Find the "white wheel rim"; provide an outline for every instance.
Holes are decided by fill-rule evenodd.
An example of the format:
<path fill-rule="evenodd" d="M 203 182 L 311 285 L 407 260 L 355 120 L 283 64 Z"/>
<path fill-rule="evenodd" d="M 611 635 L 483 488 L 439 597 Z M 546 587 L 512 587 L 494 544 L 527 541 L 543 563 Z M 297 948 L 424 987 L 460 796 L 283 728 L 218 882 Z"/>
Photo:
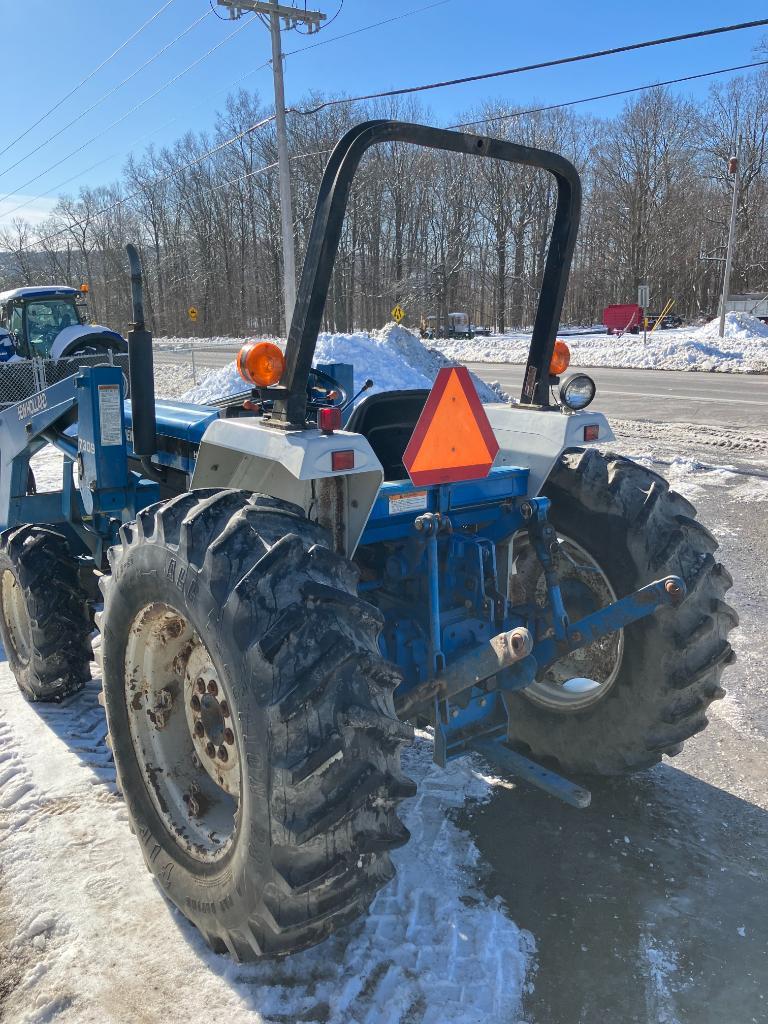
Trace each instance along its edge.
<path fill-rule="evenodd" d="M 584 710 L 604 699 L 614 684 L 621 668 L 624 650 L 624 630 L 619 630 L 566 656 L 552 665 L 544 676 L 522 691 L 533 703 L 551 710 L 569 713 Z M 590 553 L 577 542 L 558 531 L 561 582 L 565 588 L 574 580 L 586 591 L 590 591 L 595 610 L 617 601 L 617 595 L 606 573 Z M 533 582 L 533 599 L 539 608 L 546 604 L 546 587 L 542 569 L 526 536 L 516 542 L 515 563 L 518 573 L 512 580 L 524 578 L 529 589 Z"/>
<path fill-rule="evenodd" d="M 21 664 L 28 664 L 30 659 L 31 643 L 31 624 L 24 594 L 14 573 L 7 569 L 3 571 L 1 588 L 2 600 L 2 610 L 7 634 L 16 657 Z"/>
<path fill-rule="evenodd" d="M 148 793 L 171 838 L 188 853 L 202 862 L 222 860 L 231 846 L 238 826 L 242 760 L 231 698 L 201 638 L 181 612 L 165 604 L 157 603 L 142 608 L 131 624 L 125 657 L 125 696 L 132 746 Z"/>

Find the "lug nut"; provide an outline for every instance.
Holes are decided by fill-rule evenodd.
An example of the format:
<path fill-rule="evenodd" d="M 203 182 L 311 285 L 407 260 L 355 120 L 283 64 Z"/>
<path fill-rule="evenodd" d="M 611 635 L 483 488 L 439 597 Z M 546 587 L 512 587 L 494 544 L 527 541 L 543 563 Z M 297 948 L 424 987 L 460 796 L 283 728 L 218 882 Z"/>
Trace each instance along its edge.
<path fill-rule="evenodd" d="M 218 694 L 218 687 L 217 683 L 213 680 L 209 681 L 207 688 L 208 693 L 214 696 Z"/>
<path fill-rule="evenodd" d="M 201 704 L 199 696 L 196 693 L 191 699 L 190 704 L 194 712 L 199 712 L 201 709 Z"/>
<path fill-rule="evenodd" d="M 678 597 L 681 593 L 681 589 L 675 581 L 670 579 L 666 581 L 665 585 L 665 589 L 668 594 L 672 597 Z"/>
<path fill-rule="evenodd" d="M 201 678 L 197 678 L 195 686 L 196 691 L 200 694 L 204 694 L 206 689 L 204 680 Z"/>
<path fill-rule="evenodd" d="M 194 726 L 194 735 L 199 738 L 201 738 L 204 736 L 205 732 L 204 726 L 202 722 L 198 720 Z"/>
<path fill-rule="evenodd" d="M 214 745 L 211 741 L 208 741 L 206 748 L 206 753 L 210 758 L 214 758 L 216 755 L 216 749 Z"/>
<path fill-rule="evenodd" d="M 223 717 L 227 718 L 230 717 L 230 711 L 227 702 L 224 700 L 222 700 L 219 705 L 220 711 Z"/>
<path fill-rule="evenodd" d="M 218 758 L 222 761 L 226 762 L 228 759 L 228 753 L 227 749 L 224 745 L 220 745 L 217 752 Z"/>
<path fill-rule="evenodd" d="M 235 741 L 235 737 L 232 728 L 227 728 L 224 732 L 224 737 L 225 743 L 229 745 L 233 745 Z"/>

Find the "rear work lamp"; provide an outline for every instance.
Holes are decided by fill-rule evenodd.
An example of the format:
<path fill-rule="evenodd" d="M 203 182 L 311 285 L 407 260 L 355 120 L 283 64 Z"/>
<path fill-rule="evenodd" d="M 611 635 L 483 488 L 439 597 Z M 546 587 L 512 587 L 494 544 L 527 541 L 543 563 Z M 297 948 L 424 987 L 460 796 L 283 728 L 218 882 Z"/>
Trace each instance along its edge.
<path fill-rule="evenodd" d="M 596 392 L 595 382 L 587 374 L 579 373 L 567 378 L 560 388 L 560 399 L 563 405 L 575 411 L 586 408 L 594 399 Z"/>

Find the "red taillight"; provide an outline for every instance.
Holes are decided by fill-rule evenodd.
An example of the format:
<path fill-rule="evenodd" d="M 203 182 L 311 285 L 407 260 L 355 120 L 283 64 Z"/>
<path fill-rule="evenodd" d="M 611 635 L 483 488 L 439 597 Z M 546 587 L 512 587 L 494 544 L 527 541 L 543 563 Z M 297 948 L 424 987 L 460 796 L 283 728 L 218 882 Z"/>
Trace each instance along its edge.
<path fill-rule="evenodd" d="M 338 407 L 328 407 L 320 409 L 318 416 L 318 426 L 324 433 L 331 433 L 335 430 L 341 428 L 342 418 L 341 409 Z"/>
<path fill-rule="evenodd" d="M 354 450 L 339 450 L 331 452 L 331 465 L 333 471 L 341 471 L 354 469 L 355 463 L 355 454 Z"/>
<path fill-rule="evenodd" d="M 599 424 L 591 424 L 589 425 L 585 425 L 583 429 L 583 438 L 585 442 L 592 442 L 598 440 L 599 434 Z"/>

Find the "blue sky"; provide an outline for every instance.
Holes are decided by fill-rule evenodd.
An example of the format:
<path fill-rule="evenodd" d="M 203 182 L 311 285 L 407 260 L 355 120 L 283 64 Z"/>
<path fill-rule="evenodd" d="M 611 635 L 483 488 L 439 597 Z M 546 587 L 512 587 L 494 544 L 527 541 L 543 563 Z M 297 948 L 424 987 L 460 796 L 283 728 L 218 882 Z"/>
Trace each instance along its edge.
<path fill-rule="evenodd" d="M 98 100 L 210 9 L 209 0 L 175 0 L 152 24 L 48 118 L 0 156 L 0 224 L 6 223 L 14 208 L 34 222 L 49 212 L 59 193 L 74 194 L 81 185 L 96 185 L 115 180 L 129 151 L 172 142 L 189 129 L 208 129 L 237 79 L 263 64 L 270 55 L 269 33 L 261 24 L 218 20 L 212 12 L 179 41 L 54 140 L 12 168 L 15 163 Z M 289 105 L 312 88 L 353 95 L 497 69 L 765 16 L 765 7 L 754 0 L 733 0 L 727 5 L 711 0 L 647 0 L 642 6 L 607 0 L 592 2 L 519 3 L 514 0 L 449 0 L 443 4 L 383 26 L 288 57 L 286 64 L 286 94 Z M 41 116 L 160 8 L 165 0 L 47 0 L 33 4 L 2 0 L 4 96 L 0 151 Z M 434 123 L 449 123 L 453 115 L 494 97 L 521 103 L 551 103 L 749 62 L 764 30 L 752 30 L 433 92 L 425 96 Z M 346 0 L 338 17 L 323 33 L 310 39 L 291 31 L 283 36 L 287 52 L 426 6 L 435 0 Z M 109 126 L 220 41 L 217 51 L 114 127 Z M 271 99 L 271 70 L 265 66 L 241 82 Z M 613 98 L 577 108 L 598 115 L 612 115 L 624 102 Z M 675 87 L 689 95 L 705 96 L 707 81 Z M 102 137 L 53 169 L 46 169 L 102 131 Z M 319 6 L 331 16 L 338 8 L 338 0 Z M 53 189 L 51 197 L 34 198 Z"/>

